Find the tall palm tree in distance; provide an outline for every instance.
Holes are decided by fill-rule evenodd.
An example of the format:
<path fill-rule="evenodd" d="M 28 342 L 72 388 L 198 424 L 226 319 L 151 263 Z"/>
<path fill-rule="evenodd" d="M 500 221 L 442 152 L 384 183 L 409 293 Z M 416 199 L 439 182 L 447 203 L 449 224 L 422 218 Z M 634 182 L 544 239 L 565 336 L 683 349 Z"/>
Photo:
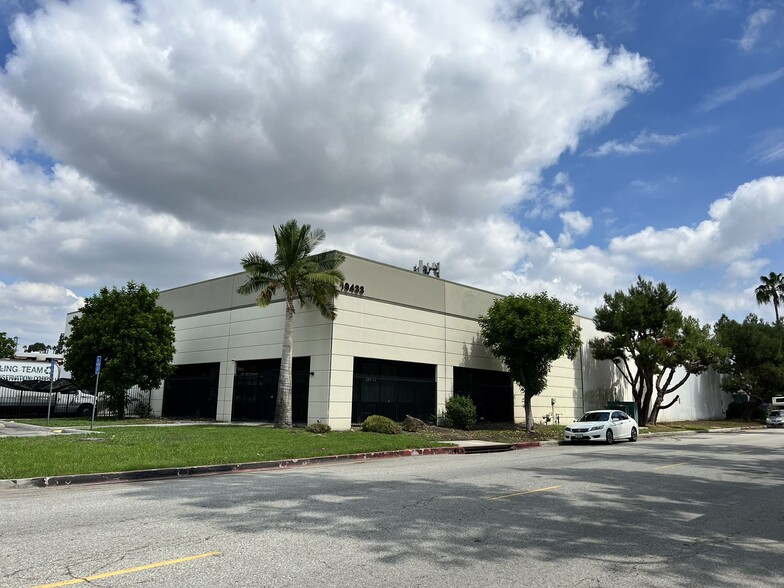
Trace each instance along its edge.
<path fill-rule="evenodd" d="M 756 300 L 759 305 L 773 303 L 775 315 L 776 324 L 780 323 L 779 307 L 782 300 L 784 300 L 784 275 L 780 273 L 770 272 L 768 276 L 760 276 L 761 285 L 755 289 Z"/>
<path fill-rule="evenodd" d="M 292 369 L 293 347 L 293 319 L 295 311 L 295 302 L 299 301 L 301 307 L 306 304 L 314 305 L 325 318 L 333 321 L 336 317 L 336 308 L 334 302 L 344 277 L 339 267 L 345 260 L 345 256 L 336 250 L 313 255 L 313 250 L 324 240 L 326 233 L 321 229 L 313 229 L 307 224 L 299 226 L 296 220 L 290 220 L 274 229 L 276 248 L 274 259 L 270 261 L 255 251 L 248 254 L 240 261 L 248 276 L 248 280 L 237 289 L 239 294 L 257 294 L 256 303 L 263 308 L 269 305 L 276 292 L 280 289 L 285 297 L 285 315 L 282 353 L 275 413 L 275 428 L 290 428 L 292 424 Z"/>

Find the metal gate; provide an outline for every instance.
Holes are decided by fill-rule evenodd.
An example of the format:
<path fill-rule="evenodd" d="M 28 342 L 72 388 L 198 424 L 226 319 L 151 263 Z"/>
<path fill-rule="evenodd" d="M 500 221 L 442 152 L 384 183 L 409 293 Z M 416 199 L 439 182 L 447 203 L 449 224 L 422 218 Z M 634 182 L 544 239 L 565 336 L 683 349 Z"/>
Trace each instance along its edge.
<path fill-rule="evenodd" d="M 398 422 L 403 421 L 409 415 L 428 421 L 434 421 L 436 414 L 436 388 L 435 365 L 356 358 L 354 364 L 352 414 L 352 423 L 359 424 L 372 415 L 381 415 Z"/>
<path fill-rule="evenodd" d="M 477 410 L 477 420 L 489 422 L 509 422 L 514 420 L 513 387 L 510 374 L 507 372 L 453 367 L 454 394 L 471 398 Z"/>
<path fill-rule="evenodd" d="M 270 422 L 274 421 L 280 366 L 280 359 L 269 359 L 237 362 L 237 372 L 234 377 L 232 411 L 232 421 L 240 421 L 244 420 Z M 294 358 L 292 364 L 292 418 L 294 422 L 305 423 L 307 419 L 310 373 L 310 356 Z"/>
<path fill-rule="evenodd" d="M 166 417 L 215 419 L 217 410 L 219 375 L 219 363 L 195 364 L 178 366 L 175 375 L 167 379 L 164 383 L 162 414 Z"/>

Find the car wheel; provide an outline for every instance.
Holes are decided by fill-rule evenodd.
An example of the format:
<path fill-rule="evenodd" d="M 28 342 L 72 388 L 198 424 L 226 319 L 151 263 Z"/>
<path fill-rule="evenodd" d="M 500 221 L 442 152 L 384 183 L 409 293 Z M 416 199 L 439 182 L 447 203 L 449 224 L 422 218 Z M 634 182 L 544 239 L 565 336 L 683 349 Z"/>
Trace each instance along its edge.
<path fill-rule="evenodd" d="M 632 442 L 636 442 L 638 438 L 638 432 L 636 428 L 637 427 L 632 427 L 630 438 L 631 443 Z"/>
<path fill-rule="evenodd" d="M 614 440 L 614 436 L 612 431 L 610 430 L 609 429 L 606 433 L 606 442 L 608 445 L 612 444 Z"/>
<path fill-rule="evenodd" d="M 92 415 L 92 406 L 90 405 L 80 405 L 76 412 L 77 416 L 82 417 L 88 417 Z"/>

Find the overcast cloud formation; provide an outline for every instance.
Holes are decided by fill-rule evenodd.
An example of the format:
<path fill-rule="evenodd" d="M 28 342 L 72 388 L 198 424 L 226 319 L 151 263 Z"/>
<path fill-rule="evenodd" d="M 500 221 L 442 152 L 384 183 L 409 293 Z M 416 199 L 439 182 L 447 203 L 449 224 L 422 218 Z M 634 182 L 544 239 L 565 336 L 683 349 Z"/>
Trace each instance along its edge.
<path fill-rule="evenodd" d="M 714 202 L 681 226 L 645 228 L 576 246 L 602 221 L 584 210 L 568 172 L 547 176 L 564 154 L 577 153 L 580 142 L 605 126 L 632 101 L 655 91 L 660 82 L 651 59 L 620 44 L 583 34 L 573 23 L 581 2 L 434 1 L 411 3 L 377 1 L 265 2 L 49 0 L 8 20 L 12 46 L 0 78 L 0 240 L 0 329 L 25 341 L 55 342 L 68 312 L 103 285 L 123 285 L 129 278 L 163 289 L 240 270 L 239 258 L 251 249 L 272 253 L 271 227 L 292 217 L 327 229 L 327 246 L 409 268 L 419 259 L 441 261 L 445 278 L 500 292 L 546 290 L 580 305 L 589 316 L 605 290 L 626 287 L 639 272 L 655 276 L 656 267 L 687 271 L 710 264 L 739 292 L 744 267 L 759 268 L 758 250 L 779 239 L 784 229 L 784 178 L 764 175 L 707 197 Z M 679 143 L 689 130 L 662 132 L 640 128 L 631 144 L 626 134 L 586 151 L 595 155 L 634 154 Z M 716 291 L 697 289 L 683 301 L 702 317 L 715 320 Z M 743 27 L 746 53 L 760 43 L 765 14 Z M 752 88 L 747 85 L 730 96 L 726 89 L 706 99 L 710 110 Z M 535 219 L 549 219 L 557 229 L 544 230 Z M 759 226 L 753 236 L 745 228 L 750 221 Z M 776 81 L 778 70 L 763 79 Z"/>

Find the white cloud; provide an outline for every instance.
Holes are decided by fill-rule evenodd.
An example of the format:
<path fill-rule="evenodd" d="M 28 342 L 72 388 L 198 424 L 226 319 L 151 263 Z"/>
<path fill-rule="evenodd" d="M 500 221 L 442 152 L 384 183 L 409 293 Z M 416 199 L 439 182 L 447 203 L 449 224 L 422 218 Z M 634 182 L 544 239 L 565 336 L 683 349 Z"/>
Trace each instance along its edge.
<path fill-rule="evenodd" d="M 643 131 L 631 141 L 627 143 L 622 143 L 614 140 L 608 141 L 596 148 L 585 151 L 584 155 L 592 157 L 603 157 L 611 154 L 625 156 L 635 154 L 651 152 L 659 147 L 667 147 L 676 144 L 691 135 L 689 133 L 671 134 L 670 135 Z"/>
<path fill-rule="evenodd" d="M 770 262 L 768 259 L 761 258 L 759 259 L 746 259 L 735 261 L 729 264 L 725 273 L 727 277 L 731 282 L 742 281 L 747 282 L 755 278 L 761 274 Z"/>
<path fill-rule="evenodd" d="M 4 324 L 0 326 L 0 330 L 6 329 L 8 336 L 19 337 L 18 349 L 21 351 L 23 345 L 38 341 L 55 346 L 59 333 L 64 331 L 66 314 L 77 309 L 83 304 L 83 300 L 71 291 L 57 284 L 23 281 L 7 284 L 0 281 L 0 305 L 3 311 Z M 8 330 L 8 324 L 14 327 Z"/>
<path fill-rule="evenodd" d="M 555 213 L 571 206 L 574 199 L 574 188 L 566 172 L 558 172 L 553 178 L 549 186 L 541 182 L 530 186 L 523 198 L 521 206 L 525 209 L 526 215 L 531 218 L 541 217 L 550 218 Z"/>
<path fill-rule="evenodd" d="M 706 265 L 722 266 L 751 258 L 761 246 L 779 239 L 784 229 L 784 177 L 766 177 L 743 184 L 727 197 L 713 201 L 708 212 L 709 218 L 692 227 L 683 226 L 658 230 L 651 227 L 632 235 L 613 238 L 609 245 L 611 252 L 633 257 L 643 262 L 676 271 L 687 271 Z"/>
<path fill-rule="evenodd" d="M 657 180 L 643 180 L 639 179 L 633 180 L 629 183 L 629 187 L 634 190 L 650 194 L 656 193 L 665 188 L 677 184 L 679 181 L 678 177 L 666 176 Z"/>
<path fill-rule="evenodd" d="M 383 2 L 310 4 L 307 11 L 288 4 L 226 5 L 146 1 L 136 13 L 132 4 L 113 1 L 85 0 L 47 5 L 47 11 L 17 19 L 14 29 L 16 55 L 9 60 L 2 85 L 33 117 L 33 127 L 41 144 L 53 157 L 75 167 L 116 196 L 201 224 L 249 231 L 260 213 L 277 217 L 310 211 L 319 216 L 340 207 L 344 226 L 380 222 L 407 225 L 410 211 L 456 217 L 481 214 L 515 202 L 540 170 L 578 142 L 581 131 L 604 123 L 625 103 L 630 91 L 647 89 L 652 78 L 648 62 L 636 54 L 594 45 L 567 27 L 557 25 L 547 14 L 530 13 L 517 22 L 499 21 L 493 2 L 441 3 L 396 6 Z"/>
<path fill-rule="evenodd" d="M 20 105 L 17 100 L 10 96 L 0 86 L 0 120 L 2 120 L 2 125 L 0 125 L 0 149 L 9 152 L 15 151 L 23 146 L 25 141 L 30 138 L 30 129 L 32 118 Z"/>
<path fill-rule="evenodd" d="M 593 223 L 591 218 L 584 215 L 578 210 L 562 212 L 559 216 L 563 223 L 563 230 L 558 239 L 558 243 L 560 247 L 567 247 L 572 245 L 574 236 L 581 236 L 586 234 L 591 230 Z"/>
<path fill-rule="evenodd" d="M 745 51 L 750 51 L 759 41 L 766 24 L 775 16 L 775 10 L 768 8 L 760 8 L 750 15 L 746 21 L 743 28 L 743 34 L 738 43 L 741 49 Z"/>
<path fill-rule="evenodd" d="M 784 128 L 771 128 L 757 135 L 751 159 L 763 164 L 768 164 L 784 160 Z"/>
<path fill-rule="evenodd" d="M 707 112 L 733 101 L 746 93 L 760 90 L 776 82 L 784 77 L 784 66 L 770 73 L 752 76 L 736 84 L 724 87 L 717 90 L 704 99 L 700 104 L 698 108 L 699 112 Z"/>
<path fill-rule="evenodd" d="M 741 185 L 731 194 L 712 203 L 708 211 L 708 218 L 694 227 L 679 227 L 656 230 L 650 227 L 636 233 L 612 239 L 606 248 L 597 247 L 573 248 L 561 237 L 557 243 L 544 232 L 536 234 L 523 231 L 518 238 L 522 257 L 515 268 L 502 273 L 505 282 L 496 286 L 496 292 L 517 291 L 534 292 L 544 290 L 579 306 L 583 315 L 592 316 L 594 309 L 601 304 L 603 293 L 628 288 L 639 273 L 658 281 L 662 275 L 670 275 L 669 286 L 676 287 L 683 272 L 705 269 L 713 274 L 712 288 L 698 287 L 679 290 L 678 306 L 686 313 L 695 316 L 704 322 L 714 322 L 722 313 L 741 318 L 751 311 L 766 317 L 766 309 L 757 309 L 753 294 L 758 276 L 768 271 L 769 260 L 757 256 L 766 245 L 776 248 L 784 228 L 784 177 L 766 177 Z"/>
<path fill-rule="evenodd" d="M 38 283 L 85 295 L 104 285 L 120 286 L 130 279 L 165 288 L 239 270 L 239 258 L 249 250 L 271 251 L 271 227 L 292 217 L 327 229 L 329 245 L 408 268 L 421 258 L 442 261 L 443 277 L 501 291 L 515 283 L 558 284 L 578 300 L 592 299 L 597 288 L 625 272 L 612 267 L 601 249 L 562 250 L 546 236 L 528 232 L 504 214 L 524 200 L 530 214 L 548 217 L 571 208 L 575 190 L 563 173 L 542 188 L 539 178 L 566 151 L 576 149 L 583 134 L 608 122 L 636 92 L 648 91 L 654 79 L 650 63 L 638 54 L 589 40 L 558 19 L 575 13 L 581 3 L 568 0 L 534 3 L 505 21 L 517 4 L 480 0 L 464 3 L 442 1 L 396 4 L 387 2 L 235 3 L 96 0 L 46 1 L 36 13 L 16 17 L 11 32 L 15 47 L 0 75 L 0 113 L 8 123 L 0 132 L 1 277 L 8 293 Z M 39 331 L 17 317 L 10 296 L 0 297 L 3 329 L 36 339 L 55 340 L 72 300 L 67 296 L 53 307 L 62 320 L 40 315 Z M 57 163 L 52 170 L 15 161 L 10 154 L 30 146 Z M 567 215 L 564 225 L 577 236 L 587 221 Z"/>
<path fill-rule="evenodd" d="M 712 12 L 717 11 L 733 11 L 738 8 L 735 0 L 692 0 L 692 5 L 696 8 Z"/>
<path fill-rule="evenodd" d="M 749 309 L 748 289 L 765 267 L 760 248 L 779 240 L 784 224 L 782 177 L 761 178 L 738 187 L 731 195 L 715 201 L 699 224 L 622 234 L 603 246 L 574 247 L 574 240 L 592 230 L 594 219 L 575 209 L 577 196 L 571 178 L 562 171 L 549 181 L 541 180 L 566 151 L 575 151 L 585 133 L 606 124 L 634 92 L 647 91 L 655 81 L 649 62 L 637 54 L 590 41 L 557 18 L 577 11 L 580 2 L 535 2 L 506 22 L 516 4 L 428 2 L 415 5 L 368 2 L 218 4 L 203 2 L 76 0 L 45 3 L 45 10 L 16 19 L 13 31 L 16 49 L 0 79 L 0 207 L 1 329 L 20 336 L 20 343 L 55 342 L 68 310 L 101 285 L 121 286 L 130 278 L 162 289 L 239 270 L 239 258 L 250 249 L 271 253 L 271 227 L 292 217 L 327 229 L 329 246 L 408 268 L 420 259 L 442 262 L 442 277 L 499 292 L 544 290 L 580 306 L 582 314 L 591 315 L 604 292 L 627 287 L 641 271 L 675 272 L 710 267 L 720 276 L 717 287 L 682 294 L 682 304 L 713 321 L 723 309 Z M 627 142 L 610 142 L 597 148 L 605 155 L 636 153 L 672 145 L 689 136 L 645 132 Z M 717 92 L 706 103 L 711 109 L 784 77 L 784 69 Z M 560 217 L 562 228 L 557 238 L 522 227 L 505 212 L 517 208 L 532 218 Z M 52 170 L 15 161 L 9 153 L 30 147 L 58 162 Z M 613 209 L 604 209 L 594 220 L 615 224 Z M 778 161 L 775 149 L 762 162 Z"/>

